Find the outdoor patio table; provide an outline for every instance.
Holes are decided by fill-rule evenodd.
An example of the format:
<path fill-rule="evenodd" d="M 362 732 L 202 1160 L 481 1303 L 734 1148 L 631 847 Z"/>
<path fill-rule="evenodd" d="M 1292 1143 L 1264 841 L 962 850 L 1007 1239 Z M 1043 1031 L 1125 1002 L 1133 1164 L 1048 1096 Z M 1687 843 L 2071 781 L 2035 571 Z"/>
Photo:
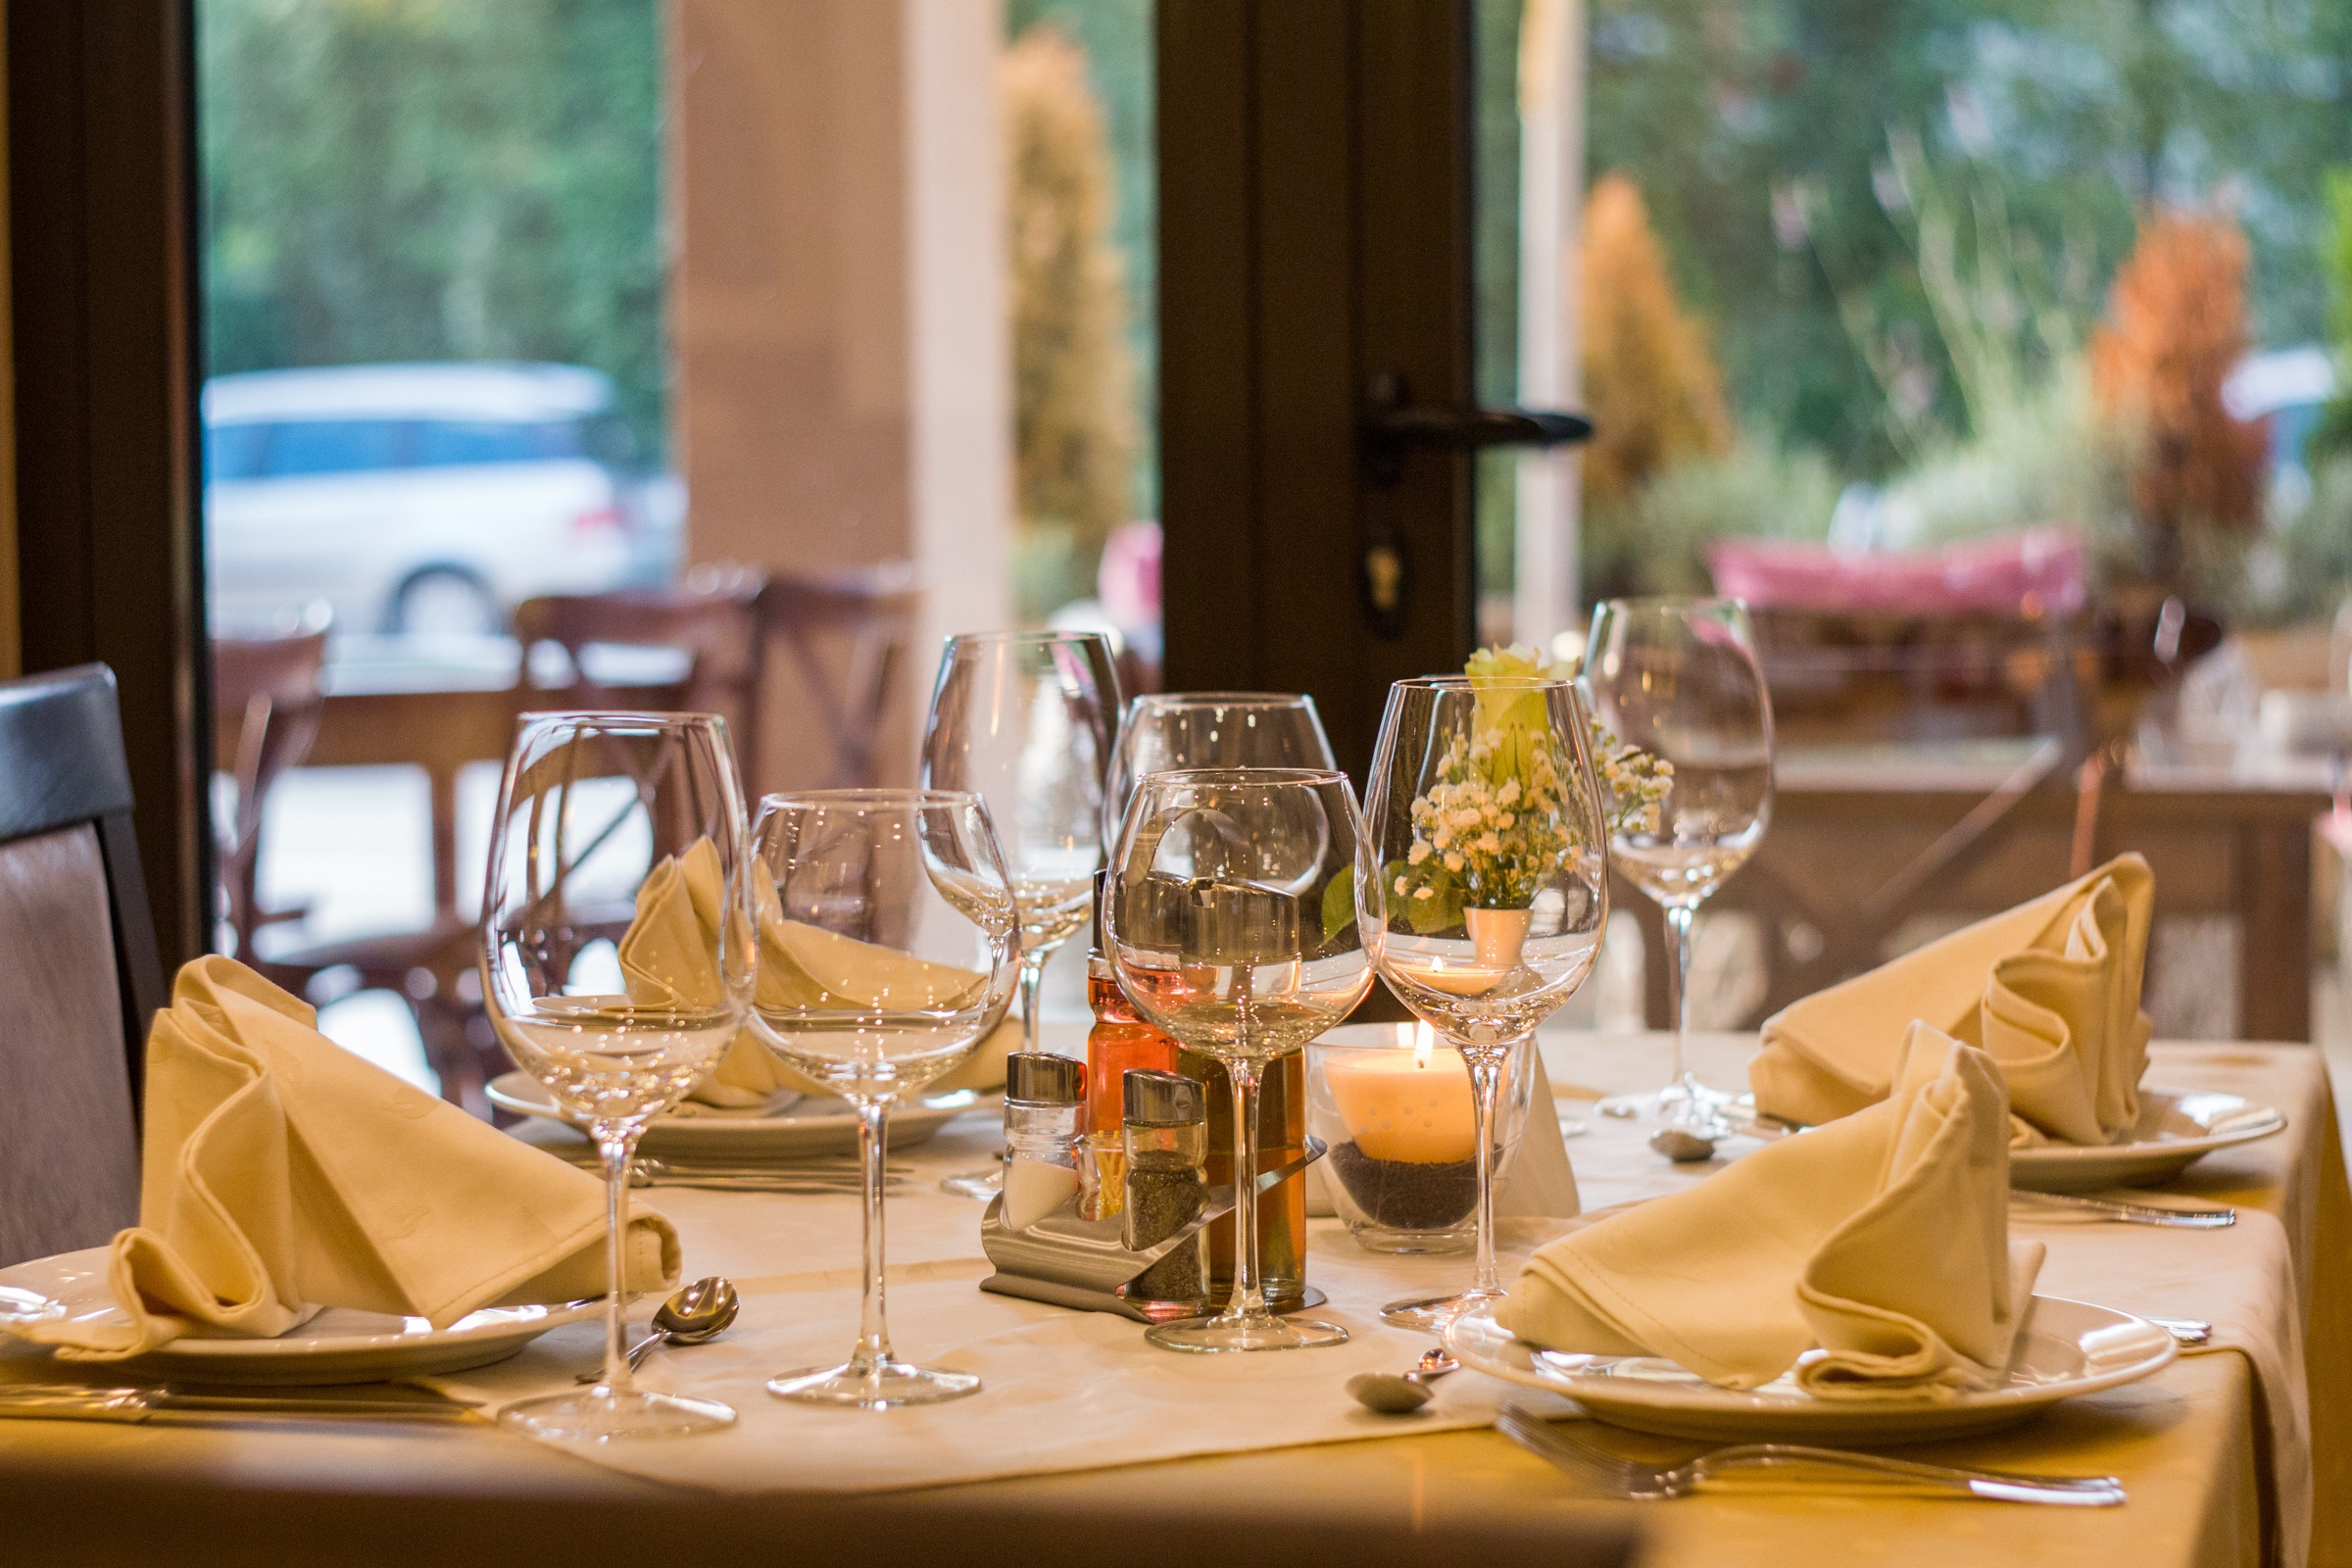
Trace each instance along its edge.
<path fill-rule="evenodd" d="M 2203 1233 L 2016 1217 L 2050 1247 L 2042 1291 L 2216 1324 L 2216 1348 L 2007 1432 L 1906 1451 L 1985 1466 L 2122 1477 L 2128 1507 L 2072 1510 L 1812 1492 L 1707 1495 L 1652 1506 L 1605 1502 L 1481 1425 L 1504 1388 L 1467 1371 L 1444 1383 L 1431 1419 L 1395 1421 L 1350 1410 L 1339 1386 L 1350 1369 L 1407 1362 L 1422 1341 L 1377 1323 L 1378 1302 L 1461 1274 L 1466 1259 L 1373 1260 L 1330 1221 L 1317 1222 L 1310 1273 L 1357 1337 L 1349 1348 L 1276 1357 L 1173 1357 L 1145 1348 L 1138 1325 L 981 1294 L 976 1204 L 934 1192 L 931 1178 L 994 1148 L 993 1116 L 977 1111 L 904 1157 L 919 1172 L 891 1201 L 892 1317 L 903 1351 L 982 1371 L 984 1394 L 950 1406 L 876 1414 L 786 1407 L 760 1391 L 762 1376 L 844 1348 L 856 1318 L 856 1200 L 662 1189 L 643 1195 L 679 1223 L 689 1274 L 726 1273 L 745 1293 L 743 1322 L 712 1347 L 656 1354 L 647 1373 L 659 1386 L 724 1396 L 745 1416 L 717 1438 L 618 1445 L 584 1457 L 485 1427 L 128 1427 L 0 1421 L 0 1514 L 13 1546 L 47 1547 L 30 1561 L 216 1561 L 220 1541 L 302 1543 L 300 1560 L 330 1562 L 545 1560 L 589 1547 L 693 1556 L 717 1547 L 852 1542 L 863 1560 L 903 1561 L 962 1545 L 995 1562 L 1024 1540 L 1035 1562 L 1120 1559 L 1120 1542 L 1177 1543 L 1200 1532 L 1261 1563 L 1311 1541 L 1360 1560 L 1607 1562 L 1635 1527 L 1649 1564 L 2115 1562 L 2138 1567 L 2352 1561 L 2339 1510 L 2349 1464 L 2342 1398 L 2352 1375 L 2349 1204 L 2325 1065 L 2309 1047 L 2158 1046 L 2149 1080 L 2168 1088 L 2226 1089 L 2286 1111 L 2281 1135 L 2210 1157 L 2175 1188 L 2241 1209 L 2236 1228 Z M 1704 1179 L 1647 1152 L 1639 1126 L 1598 1117 L 1578 1097 L 1660 1080 L 1662 1038 L 1560 1033 L 1543 1041 L 1561 1108 L 1588 1128 L 1569 1144 L 1589 1209 Z M 594 1358 L 595 1331 L 580 1324 L 546 1337 L 514 1361 L 451 1380 L 493 1396 L 548 1385 Z M 1735 1082 L 1753 1037 L 1705 1036 L 1696 1044 L 1702 1074 Z M 7 1377 L 54 1375 L 28 1351 L 0 1357 Z M 1172 1415 L 1139 1424 L 1135 1406 L 1155 1397 Z M 2321 1498 L 2307 1560 L 2299 1523 Z"/>

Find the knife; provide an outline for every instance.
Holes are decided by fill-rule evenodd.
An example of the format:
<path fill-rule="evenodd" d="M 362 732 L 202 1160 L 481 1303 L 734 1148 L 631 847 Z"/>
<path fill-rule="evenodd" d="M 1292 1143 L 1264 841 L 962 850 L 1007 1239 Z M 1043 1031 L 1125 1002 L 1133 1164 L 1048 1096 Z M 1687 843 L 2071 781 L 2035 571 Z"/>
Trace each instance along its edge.
<path fill-rule="evenodd" d="M 198 1394 L 169 1387 L 0 1384 L 0 1418 L 72 1419 L 136 1423 L 184 1417 L 255 1416 L 309 1418 L 367 1418 L 408 1421 L 461 1421 L 474 1419 L 478 1413 L 469 1406 L 435 1397 L 371 1397 L 324 1396 Z"/>

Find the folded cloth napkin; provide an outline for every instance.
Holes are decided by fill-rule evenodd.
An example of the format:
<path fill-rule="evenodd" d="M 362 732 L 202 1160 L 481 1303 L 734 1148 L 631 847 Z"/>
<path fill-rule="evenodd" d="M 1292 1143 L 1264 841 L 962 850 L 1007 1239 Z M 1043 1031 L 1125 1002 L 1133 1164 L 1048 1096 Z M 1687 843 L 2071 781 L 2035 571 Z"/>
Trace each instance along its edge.
<path fill-rule="evenodd" d="M 2008 1241 L 2008 1108 L 1999 1076 L 1985 1054 L 1916 1023 L 1905 1033 L 1893 1095 L 1875 1106 L 1754 1152 L 1691 1188 L 1610 1216 L 1538 1250 L 1498 1310 L 1496 1319 L 1520 1338 L 1555 1350 L 1666 1357 L 1721 1386 L 1753 1390 L 1796 1365 L 1798 1385 L 1819 1397 L 1848 1399 L 1933 1396 L 1996 1384 L 2003 1375 L 2042 1259 L 2041 1244 Z"/>
<path fill-rule="evenodd" d="M 784 918 L 771 884 L 754 877 L 752 891 L 761 937 L 756 994 L 758 1007 L 772 1012 L 801 1007 L 946 1006 L 986 981 L 974 971 L 932 962 Z M 658 863 L 641 886 L 632 922 L 616 947 L 629 996 L 636 1002 L 714 1005 L 722 994 L 715 954 L 725 888 L 717 849 L 707 839 L 699 839 L 680 855 Z M 694 1104 L 727 1110 L 765 1109 L 783 1093 L 830 1098 L 832 1090 L 793 1068 L 764 1047 L 748 1024 L 687 1098 Z M 1006 1051 L 1017 1048 L 1017 1024 L 997 1029 L 956 1070 L 925 1088 L 928 1094 L 999 1088 L 1004 1083 Z"/>
<path fill-rule="evenodd" d="M 1905 1026 L 1915 1018 L 1989 1054 L 2007 1083 L 2016 1141 L 2100 1145 L 2127 1140 L 2135 1126 L 2151 1023 L 2138 1006 L 2153 902 L 2153 879 L 2144 858 L 2130 853 L 2036 900 L 1963 929 L 1855 978 L 1801 1000 L 1766 1021 L 1749 1078 L 1759 1112 L 1812 1126 L 1857 1110 L 1888 1094 Z"/>
<path fill-rule="evenodd" d="M 171 1006 L 157 1015 L 148 1038 L 140 1223 L 113 1240 L 109 1287 L 129 1323 L 51 1321 L 8 1325 L 9 1333 L 57 1347 L 62 1356 L 105 1361 L 142 1353 L 178 1337 L 271 1337 L 290 1330 L 326 1305 L 425 1318 L 443 1328 L 484 1305 L 562 1301 L 604 1293 L 606 1196 L 600 1180 L 514 1140 L 340 1048 L 315 1031 L 313 1009 L 230 958 L 209 956 L 180 970 Z M 629 1221 L 627 1287 L 654 1290 L 678 1277 L 678 1241 L 668 1220 L 640 1206 Z"/>

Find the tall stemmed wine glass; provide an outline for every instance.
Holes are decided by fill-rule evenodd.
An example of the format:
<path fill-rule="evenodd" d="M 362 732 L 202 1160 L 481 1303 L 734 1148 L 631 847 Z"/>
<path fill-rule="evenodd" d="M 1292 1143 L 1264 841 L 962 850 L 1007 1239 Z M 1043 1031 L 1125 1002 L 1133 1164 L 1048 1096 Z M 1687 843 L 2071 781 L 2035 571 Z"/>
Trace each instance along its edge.
<path fill-rule="evenodd" d="M 1475 1303 L 1502 1295 L 1493 1239 L 1497 1091 L 1538 1025 L 1566 1003 L 1592 971 L 1606 919 L 1607 826 L 1589 756 L 1583 708 L 1566 680 L 1517 676 L 1449 676 L 1401 680 L 1391 688 L 1372 768 L 1355 890 L 1364 944 L 1378 972 L 1397 998 L 1460 1052 L 1472 1080 L 1477 1172 L 1476 1281 L 1467 1293 L 1391 1303 L 1384 1320 L 1436 1330 Z"/>
<path fill-rule="evenodd" d="M 1122 989 L 1141 1016 L 1188 1048 L 1225 1062 L 1234 1094 L 1236 1262 L 1231 1299 L 1221 1314 L 1156 1325 L 1146 1338 L 1163 1348 L 1188 1351 L 1260 1351 L 1340 1344 L 1348 1337 L 1342 1326 L 1269 1312 L 1260 1279 L 1256 1230 L 1257 1091 L 1264 1068 L 1346 1018 L 1372 982 L 1350 895 L 1360 819 L 1345 774 L 1319 769 L 1230 768 L 1147 774 L 1137 787 L 1112 851 L 1104 927 L 1107 954 Z"/>
<path fill-rule="evenodd" d="M 922 782 L 925 788 L 970 792 L 986 804 L 1020 919 L 1019 988 L 1024 1051 L 1040 1051 L 1040 994 L 1045 966 L 1054 951 L 1087 921 L 1094 874 L 1102 864 L 1104 784 L 1119 727 L 1120 699 L 1110 645 L 1101 632 L 1039 631 L 958 634 L 946 642 L 923 744 Z M 942 1188 L 964 1196 L 987 1199 L 1002 1188 L 1001 1165 L 946 1178 Z"/>
<path fill-rule="evenodd" d="M 1769 824 L 1773 794 L 1774 726 L 1770 698 L 1743 604 L 1732 599 L 1655 598 L 1604 602 L 1595 613 L 1579 679 L 1603 732 L 1602 746 L 1633 751 L 1662 762 L 1667 789 L 1651 809 L 1621 812 L 1611 839 L 1613 864 L 1662 908 L 1668 930 L 1675 1026 L 1672 1079 L 1657 1094 L 1612 1099 L 1600 1107 L 1612 1115 L 1651 1114 L 1677 1123 L 1711 1124 L 1732 1097 L 1700 1084 L 1686 1060 L 1692 922 L 1698 906 L 1751 856 Z"/>
<path fill-rule="evenodd" d="M 1130 701 L 1118 737 L 1104 802 L 1104 844 L 1112 842 L 1139 778 L 1156 772 L 1211 767 L 1298 767 L 1327 770 L 1337 766 L 1313 698 L 1300 694 L 1231 692 L 1141 694 Z"/>
<path fill-rule="evenodd" d="M 853 1354 L 843 1365 L 785 1372 L 766 1384 L 780 1397 L 805 1402 L 873 1408 L 946 1400 L 978 1392 L 973 1374 L 920 1368 L 895 1358 L 885 1311 L 883 1182 L 889 1109 L 962 1062 L 1002 1019 L 1015 985 L 1017 912 L 986 810 L 969 793 L 875 789 L 766 797 L 753 832 L 762 971 L 753 1013 L 754 1033 L 789 1063 L 849 1101 L 858 1112 L 863 1197 L 861 1327 Z"/>
<path fill-rule="evenodd" d="M 747 1015 L 757 960 L 748 914 L 748 842 L 736 766 L 724 720 L 704 713 L 526 713 L 505 772 L 492 831 L 481 932 L 485 1010 L 514 1058 L 588 1128 L 600 1152 L 610 1195 L 604 1380 L 585 1392 L 528 1399 L 504 1408 L 501 1420 L 538 1435 L 594 1441 L 712 1431 L 736 1419 L 726 1404 L 635 1390 L 625 1353 L 623 1299 L 632 1249 L 627 1223 L 629 1163 L 643 1127 L 681 1099 L 728 1047 Z M 638 1259 L 637 1277 L 661 1272 Z"/>

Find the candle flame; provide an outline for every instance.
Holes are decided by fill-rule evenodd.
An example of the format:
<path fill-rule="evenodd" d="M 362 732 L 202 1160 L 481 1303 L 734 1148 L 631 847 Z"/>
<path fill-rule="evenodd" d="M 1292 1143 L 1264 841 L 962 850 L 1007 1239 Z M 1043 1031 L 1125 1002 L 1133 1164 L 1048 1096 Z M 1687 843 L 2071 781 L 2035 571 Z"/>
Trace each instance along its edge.
<path fill-rule="evenodd" d="M 1431 1063 L 1434 1047 L 1434 1032 L 1426 1020 L 1415 1024 L 1414 1034 L 1415 1069 L 1428 1069 Z"/>

